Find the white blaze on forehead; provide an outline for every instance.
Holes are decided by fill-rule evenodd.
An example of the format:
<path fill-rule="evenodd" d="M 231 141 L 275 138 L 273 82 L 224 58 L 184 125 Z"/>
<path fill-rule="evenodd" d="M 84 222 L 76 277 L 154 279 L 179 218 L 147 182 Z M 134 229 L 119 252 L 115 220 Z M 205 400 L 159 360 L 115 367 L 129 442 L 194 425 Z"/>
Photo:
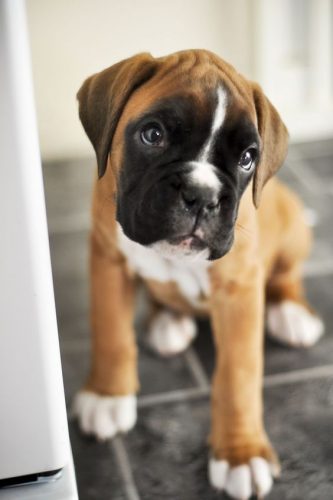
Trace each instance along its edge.
<path fill-rule="evenodd" d="M 199 156 L 199 161 L 204 162 L 208 162 L 209 154 L 214 141 L 216 135 L 218 131 L 223 125 L 226 113 L 227 103 L 227 96 L 226 92 L 222 87 L 218 87 L 217 92 L 217 105 L 215 109 L 210 135 L 208 139 L 204 145 L 203 149 Z"/>
<path fill-rule="evenodd" d="M 191 180 L 195 183 L 200 185 L 209 187 L 216 192 L 221 188 L 221 183 L 217 176 L 215 167 L 209 161 L 209 156 L 217 133 L 223 125 L 226 113 L 227 101 L 227 96 L 226 92 L 222 87 L 218 87 L 217 92 L 217 104 L 214 113 L 210 134 L 202 149 L 197 160 L 198 161 L 191 162 L 193 169 L 191 173 Z"/>

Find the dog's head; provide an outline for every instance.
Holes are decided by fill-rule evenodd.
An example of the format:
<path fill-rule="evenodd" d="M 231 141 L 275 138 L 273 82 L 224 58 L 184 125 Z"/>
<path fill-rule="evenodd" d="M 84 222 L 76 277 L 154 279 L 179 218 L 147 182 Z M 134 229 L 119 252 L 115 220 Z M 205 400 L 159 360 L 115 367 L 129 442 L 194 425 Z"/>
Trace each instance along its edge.
<path fill-rule="evenodd" d="M 217 56 L 204 50 L 191 50 L 156 59 L 148 54 L 140 54 L 117 64 L 87 79 L 78 92 L 80 119 L 97 155 L 99 178 L 104 175 L 110 154 L 110 167 L 117 179 L 116 214 L 117 220 L 126 236 L 139 244 L 152 247 L 168 256 L 179 257 L 201 257 L 212 260 L 222 257 L 231 247 L 240 199 L 247 185 L 253 180 L 253 202 L 258 207 L 262 187 L 283 163 L 287 148 L 287 131 L 275 109 L 264 95 L 259 86 L 248 81 Z"/>

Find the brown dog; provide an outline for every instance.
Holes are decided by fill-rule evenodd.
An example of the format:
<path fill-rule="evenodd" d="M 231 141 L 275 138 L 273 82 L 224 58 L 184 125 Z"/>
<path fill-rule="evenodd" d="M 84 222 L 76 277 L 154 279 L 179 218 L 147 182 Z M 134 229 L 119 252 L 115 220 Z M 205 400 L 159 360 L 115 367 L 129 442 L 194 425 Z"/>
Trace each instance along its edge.
<path fill-rule="evenodd" d="M 140 54 L 117 64 L 87 79 L 79 91 L 80 119 L 97 155 L 99 177 L 94 192 L 91 243 L 91 308 L 93 361 L 90 376 L 84 388 L 77 396 L 74 407 L 82 430 L 104 439 L 131 428 L 136 421 L 137 352 L 133 327 L 133 306 L 136 278 L 140 277 L 147 286 L 154 306 L 149 332 L 150 343 L 163 355 L 178 352 L 186 347 L 195 334 L 194 314 L 207 314 L 211 317 L 216 349 L 216 364 L 212 387 L 212 428 L 210 436 L 211 453 L 209 474 L 212 485 L 239 499 L 249 498 L 253 492 L 264 495 L 270 490 L 274 473 L 278 468 L 278 461 L 265 432 L 262 417 L 263 336 L 265 297 L 267 302 L 267 321 L 271 334 L 294 345 L 310 345 L 318 339 L 323 330 L 322 323 L 310 310 L 304 298 L 301 277 L 301 266 L 309 251 L 310 233 L 303 219 L 302 206 L 294 195 L 276 179 L 269 181 L 262 194 L 263 187 L 283 163 L 287 149 L 287 132 L 277 112 L 256 84 L 248 81 L 217 56 L 204 50 L 191 50 L 156 59 L 148 54 Z"/>

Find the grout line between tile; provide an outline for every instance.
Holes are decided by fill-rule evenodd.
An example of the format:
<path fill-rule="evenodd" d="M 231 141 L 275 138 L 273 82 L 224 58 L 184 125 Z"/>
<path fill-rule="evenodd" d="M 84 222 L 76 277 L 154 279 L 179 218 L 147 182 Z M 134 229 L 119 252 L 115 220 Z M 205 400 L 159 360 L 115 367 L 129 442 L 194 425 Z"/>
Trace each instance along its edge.
<path fill-rule="evenodd" d="M 110 446 L 113 451 L 116 458 L 117 463 L 119 467 L 128 500 L 140 500 L 139 494 L 135 484 L 130 463 L 127 452 L 124 445 L 122 438 L 118 436 L 111 441 Z"/>
<path fill-rule="evenodd" d="M 324 261 L 312 261 L 314 262 L 309 261 L 305 264 L 304 269 L 304 274 L 303 272 L 304 277 L 313 277 L 326 275 L 331 274 L 333 273 L 333 259 L 328 259 Z"/>
<path fill-rule="evenodd" d="M 316 367 L 304 369 L 272 375 L 268 375 L 264 377 L 264 387 L 267 388 L 285 385 L 304 381 L 308 380 L 312 380 L 329 377 L 333 376 L 333 365 L 326 365 L 324 366 Z"/>
<path fill-rule="evenodd" d="M 289 155 L 289 171 L 299 183 L 309 191 L 321 194 L 326 193 L 327 189 L 325 183 L 321 182 L 319 178 L 313 174 L 311 166 L 307 160 L 300 154 L 294 151 Z"/>
<path fill-rule="evenodd" d="M 210 385 L 209 380 L 205 372 L 204 368 L 193 347 L 191 347 L 184 353 L 185 360 L 192 375 L 194 380 L 197 384 L 198 388 L 207 389 Z"/>
<path fill-rule="evenodd" d="M 330 143 L 328 146 L 328 149 L 322 148 L 324 149 L 317 149 L 313 151 L 306 151 L 300 152 L 299 149 L 298 145 L 294 144 L 289 150 L 289 156 L 293 156 L 296 150 L 296 154 L 302 157 L 303 159 L 308 160 L 319 158 L 327 158 L 332 156 L 333 154 L 333 149 Z"/>
<path fill-rule="evenodd" d="M 333 377 L 333 365 L 324 365 L 326 366 L 316 367 L 265 376 L 263 386 L 266 388 L 288 385 L 294 383 L 323 378 Z M 166 404 L 199 399 L 210 395 L 210 387 L 198 388 L 185 389 L 143 396 L 139 396 L 138 401 L 138 407 L 141 408 L 151 407 L 160 404 Z"/>
<path fill-rule="evenodd" d="M 313 184 L 313 176 L 311 172 L 310 174 L 309 167 L 302 161 L 296 161 L 296 160 L 292 162 L 292 166 L 289 167 L 289 171 L 296 181 L 308 192 L 314 193 L 318 194 L 318 193 L 321 188 L 320 184 L 317 178 Z M 320 193 L 323 194 L 323 191 Z"/>
<path fill-rule="evenodd" d="M 210 392 L 210 387 L 205 388 L 197 388 L 183 389 L 161 393 L 156 394 L 139 396 L 138 401 L 138 408 L 142 408 L 151 407 L 160 404 L 172 403 L 192 400 L 193 399 L 198 399 L 202 397 L 208 396 Z"/>

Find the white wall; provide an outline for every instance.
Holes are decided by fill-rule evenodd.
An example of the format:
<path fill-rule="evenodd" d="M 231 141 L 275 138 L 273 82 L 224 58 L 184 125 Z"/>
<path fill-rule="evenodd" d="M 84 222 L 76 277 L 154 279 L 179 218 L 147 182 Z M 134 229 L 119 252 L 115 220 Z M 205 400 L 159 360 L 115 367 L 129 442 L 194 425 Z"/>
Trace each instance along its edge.
<path fill-rule="evenodd" d="M 75 95 L 81 83 L 87 76 L 137 52 L 147 51 L 157 56 L 188 48 L 204 48 L 214 51 L 231 62 L 241 71 L 247 74 L 251 73 L 251 40 L 249 26 L 249 12 L 250 2 L 245 0 L 27 0 L 27 5 L 36 99 L 42 155 L 44 159 L 65 158 L 92 154 L 92 149 L 79 123 Z"/>
<path fill-rule="evenodd" d="M 301 141 L 333 137 L 333 0 L 253 0 L 253 18 L 252 26 L 254 42 L 253 47 L 254 62 L 253 69 L 253 77 L 260 82 L 266 93 L 275 104 L 289 129 L 292 141 Z"/>

